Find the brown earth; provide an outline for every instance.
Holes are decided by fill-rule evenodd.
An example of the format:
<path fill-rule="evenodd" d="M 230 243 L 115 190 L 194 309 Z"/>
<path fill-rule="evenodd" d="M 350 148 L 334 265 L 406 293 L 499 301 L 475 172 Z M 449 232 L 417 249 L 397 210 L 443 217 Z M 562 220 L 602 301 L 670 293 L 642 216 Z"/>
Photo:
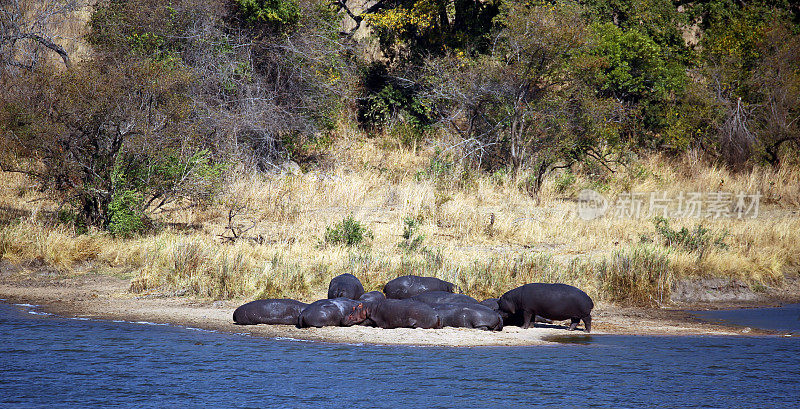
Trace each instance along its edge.
<path fill-rule="evenodd" d="M 582 332 L 568 333 L 560 323 L 523 330 L 518 327 L 507 327 L 501 332 L 490 332 L 470 329 L 450 328 L 433 330 L 413 329 L 385 329 L 365 327 L 334 327 L 303 329 L 282 325 L 237 326 L 232 323 L 232 311 L 246 300 L 208 301 L 194 298 L 157 295 L 138 296 L 128 292 L 129 280 L 110 276 L 90 273 L 67 275 L 43 268 L 21 269 L 0 261 L 0 297 L 10 303 L 24 303 L 38 305 L 41 310 L 63 316 L 161 323 L 232 333 L 248 334 L 261 337 L 298 339 L 329 342 L 445 346 L 536 345 L 552 343 L 547 338 L 569 335 L 582 335 Z M 728 327 L 702 322 L 695 318 L 683 308 L 735 307 L 739 304 L 683 305 L 679 308 L 635 308 L 599 303 L 593 313 L 593 334 L 680 335 L 759 335 L 767 332 L 745 328 Z"/>

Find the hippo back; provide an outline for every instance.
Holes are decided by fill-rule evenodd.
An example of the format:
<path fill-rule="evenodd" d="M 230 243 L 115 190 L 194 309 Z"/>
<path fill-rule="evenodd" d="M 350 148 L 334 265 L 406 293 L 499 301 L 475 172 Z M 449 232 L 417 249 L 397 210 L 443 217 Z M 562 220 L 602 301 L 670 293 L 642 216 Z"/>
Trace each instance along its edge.
<path fill-rule="evenodd" d="M 498 298 L 491 298 L 484 300 L 479 303 L 480 304 L 490 308 L 496 311 L 499 310 Z"/>
<path fill-rule="evenodd" d="M 309 305 L 300 313 L 297 323 L 298 328 L 333 326 L 350 326 L 358 323 L 353 321 L 353 317 L 358 316 L 352 312 L 362 308 L 364 303 L 346 298 L 342 297 L 340 298 L 319 300 Z"/>
<path fill-rule="evenodd" d="M 468 304 L 433 304 L 431 305 L 440 317 L 442 322 L 442 326 L 469 328 L 479 328 L 489 330 L 501 331 L 503 327 L 503 320 L 499 313 L 486 306 L 476 303 L 470 303 Z"/>
<path fill-rule="evenodd" d="M 384 286 L 383 290 L 387 298 L 398 299 L 406 299 L 425 292 L 432 291 L 443 291 L 451 293 L 455 292 L 456 286 L 452 283 L 447 282 L 433 277 L 424 277 L 409 275 L 396 278 L 390 281 Z"/>
<path fill-rule="evenodd" d="M 463 294 L 459 294 L 443 291 L 428 291 L 416 295 L 410 298 L 410 299 L 426 303 L 430 305 L 433 304 L 477 304 L 478 300 Z"/>
<path fill-rule="evenodd" d="M 276 324 L 291 325 L 295 324 L 302 310 L 307 307 L 307 304 L 291 299 L 267 299 L 263 300 L 256 300 L 245 304 L 237 308 L 233 314 L 233 319 L 236 324 L 243 325 L 266 324 Z"/>
<path fill-rule="evenodd" d="M 368 303 L 373 303 L 381 301 L 387 298 L 385 296 L 382 292 L 378 291 L 372 291 L 363 294 L 359 297 L 359 301 L 362 301 Z"/>
<path fill-rule="evenodd" d="M 355 300 L 359 298 L 364 292 L 363 286 L 359 279 L 352 274 L 346 273 L 335 277 L 330 281 L 327 298 L 332 299 L 344 297 Z"/>
<path fill-rule="evenodd" d="M 367 318 L 377 326 L 383 328 L 441 328 L 441 321 L 435 310 L 427 304 L 421 302 L 408 299 L 386 299 L 367 307 Z"/>

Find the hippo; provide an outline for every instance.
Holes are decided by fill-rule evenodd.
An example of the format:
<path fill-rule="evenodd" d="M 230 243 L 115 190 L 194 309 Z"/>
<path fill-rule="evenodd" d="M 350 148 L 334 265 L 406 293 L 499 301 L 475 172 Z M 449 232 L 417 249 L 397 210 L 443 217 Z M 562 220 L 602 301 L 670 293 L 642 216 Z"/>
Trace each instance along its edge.
<path fill-rule="evenodd" d="M 366 313 L 363 303 L 348 298 L 340 297 L 341 298 L 319 300 L 307 306 L 299 315 L 296 324 L 298 328 L 332 326 L 350 326 L 358 324 L 366 319 Z"/>
<path fill-rule="evenodd" d="M 364 294 L 360 296 L 358 300 L 367 303 L 372 303 L 381 301 L 387 298 L 385 296 L 382 292 L 378 291 L 372 291 L 370 292 L 364 293 Z"/>
<path fill-rule="evenodd" d="M 370 320 L 373 325 L 378 327 L 387 329 L 398 328 L 441 328 L 441 319 L 433 308 L 422 302 L 406 299 L 401 300 L 397 299 L 386 299 L 375 303 L 364 304 L 364 310 L 366 310 L 366 319 Z M 351 312 L 352 317 L 348 320 L 355 321 L 361 319 L 362 313 L 357 309 Z"/>
<path fill-rule="evenodd" d="M 499 313 L 486 306 L 475 303 L 463 303 L 461 304 L 432 304 L 431 306 L 437 313 L 441 319 L 442 326 L 469 328 L 475 328 L 484 330 L 501 331 L 503 327 L 503 320 Z"/>
<path fill-rule="evenodd" d="M 499 310 L 498 300 L 500 300 L 497 298 L 490 298 L 479 302 L 479 304 L 486 306 L 494 310 Z"/>
<path fill-rule="evenodd" d="M 486 306 L 499 313 L 503 320 L 504 326 L 517 326 L 521 327 L 523 324 L 523 316 L 521 313 L 509 314 L 505 312 L 499 310 L 498 298 L 490 298 L 480 302 L 479 304 Z M 534 321 L 543 323 L 552 324 L 552 320 L 544 318 L 536 314 Z"/>
<path fill-rule="evenodd" d="M 240 325 L 269 324 L 295 325 L 302 310 L 307 307 L 307 304 L 291 299 L 265 299 L 263 300 L 256 300 L 240 306 L 233 313 L 233 322 Z"/>
<path fill-rule="evenodd" d="M 356 300 L 365 292 L 362 284 L 357 277 L 352 274 L 346 273 L 333 278 L 330 282 L 327 299 L 333 299 L 342 297 Z"/>
<path fill-rule="evenodd" d="M 457 294 L 445 291 L 428 291 L 409 298 L 414 300 L 423 302 L 427 304 L 477 304 L 478 300 L 463 294 Z"/>
<path fill-rule="evenodd" d="M 387 298 L 396 299 L 406 299 L 427 291 L 442 291 L 454 293 L 456 288 L 454 284 L 432 277 L 424 277 L 409 275 L 396 278 L 390 281 L 384 286 L 383 290 Z"/>
<path fill-rule="evenodd" d="M 522 329 L 528 329 L 531 323 L 531 318 L 537 315 L 554 320 L 562 320 L 571 319 L 571 324 L 568 329 L 573 331 L 582 319 L 587 333 L 591 331 L 591 311 L 594 306 L 592 299 L 583 291 L 575 287 L 564 284 L 530 283 L 511 290 L 502 295 L 498 301 L 499 310 L 512 315 L 521 312 L 523 316 Z"/>

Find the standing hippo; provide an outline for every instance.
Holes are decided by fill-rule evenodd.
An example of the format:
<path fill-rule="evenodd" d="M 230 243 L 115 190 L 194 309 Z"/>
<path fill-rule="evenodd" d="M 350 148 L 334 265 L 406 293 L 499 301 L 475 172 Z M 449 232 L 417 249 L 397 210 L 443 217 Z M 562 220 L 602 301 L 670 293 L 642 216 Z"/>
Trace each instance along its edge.
<path fill-rule="evenodd" d="M 441 319 L 441 326 L 446 327 L 476 328 L 484 330 L 501 331 L 503 327 L 503 320 L 499 313 L 486 306 L 475 303 L 467 304 L 435 304 L 431 305 Z"/>
<path fill-rule="evenodd" d="M 245 304 L 237 308 L 233 314 L 233 319 L 236 324 L 243 325 L 266 324 L 278 324 L 291 325 L 296 324 L 301 311 L 309 305 L 292 299 L 266 299 L 264 300 L 256 300 Z"/>
<path fill-rule="evenodd" d="M 441 320 L 433 308 L 424 303 L 417 301 L 405 299 L 401 300 L 395 299 L 386 299 L 375 303 L 365 304 L 363 309 L 366 310 L 366 320 L 370 320 L 375 326 L 386 329 L 399 328 L 441 328 Z M 360 310 L 355 310 L 351 312 L 352 317 L 349 321 L 356 321 L 362 318 Z"/>
<path fill-rule="evenodd" d="M 307 306 L 300 314 L 296 322 L 297 328 L 333 326 L 350 326 L 358 324 L 366 319 L 366 313 L 363 303 L 342 297 L 340 298 L 319 300 Z"/>
<path fill-rule="evenodd" d="M 443 291 L 451 293 L 455 293 L 456 285 L 433 277 L 424 277 L 409 275 L 399 277 L 390 281 L 384 286 L 383 290 L 387 298 L 396 299 L 406 299 L 427 291 Z"/>
<path fill-rule="evenodd" d="M 523 314 L 519 312 L 514 314 L 509 314 L 499 310 L 498 298 L 490 298 L 480 302 L 479 304 L 490 308 L 496 312 L 498 312 L 503 319 L 503 326 L 523 326 Z M 533 319 L 537 322 L 552 324 L 552 320 L 544 318 L 538 315 Z"/>
<path fill-rule="evenodd" d="M 330 282 L 328 292 L 327 299 L 333 299 L 342 297 L 357 300 L 364 292 L 363 286 L 359 279 L 352 274 L 346 273 L 333 278 Z"/>
<path fill-rule="evenodd" d="M 570 285 L 562 284 L 530 283 L 513 289 L 502 295 L 498 301 L 499 310 L 511 315 L 521 312 L 523 316 L 522 328 L 529 328 L 532 318 L 537 315 L 554 320 L 562 320 L 571 319 L 569 330 L 574 330 L 581 319 L 587 333 L 591 331 L 591 311 L 594 307 L 592 299 L 583 291 Z"/>
<path fill-rule="evenodd" d="M 478 300 L 463 294 L 457 294 L 445 291 L 427 291 L 409 298 L 411 299 L 429 304 L 477 304 Z"/>

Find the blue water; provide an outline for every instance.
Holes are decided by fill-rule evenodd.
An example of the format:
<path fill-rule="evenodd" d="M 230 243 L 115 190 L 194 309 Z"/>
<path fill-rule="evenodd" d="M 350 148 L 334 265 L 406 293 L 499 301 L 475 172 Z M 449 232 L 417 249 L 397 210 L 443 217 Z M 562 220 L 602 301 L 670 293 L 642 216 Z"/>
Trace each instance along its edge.
<path fill-rule="evenodd" d="M 30 314 L 31 308 L 0 303 L 0 407 L 209 407 L 371 408 L 562 407 L 642 407 L 795 408 L 800 406 L 800 337 L 667 337 L 576 335 L 557 346 L 452 348 L 349 345 L 266 339 L 164 326 L 62 318 Z"/>
<path fill-rule="evenodd" d="M 716 322 L 763 329 L 783 332 L 795 334 L 800 334 L 800 304 L 790 304 L 775 308 L 758 308 L 704 311 L 692 311 L 693 314 L 705 320 Z"/>

